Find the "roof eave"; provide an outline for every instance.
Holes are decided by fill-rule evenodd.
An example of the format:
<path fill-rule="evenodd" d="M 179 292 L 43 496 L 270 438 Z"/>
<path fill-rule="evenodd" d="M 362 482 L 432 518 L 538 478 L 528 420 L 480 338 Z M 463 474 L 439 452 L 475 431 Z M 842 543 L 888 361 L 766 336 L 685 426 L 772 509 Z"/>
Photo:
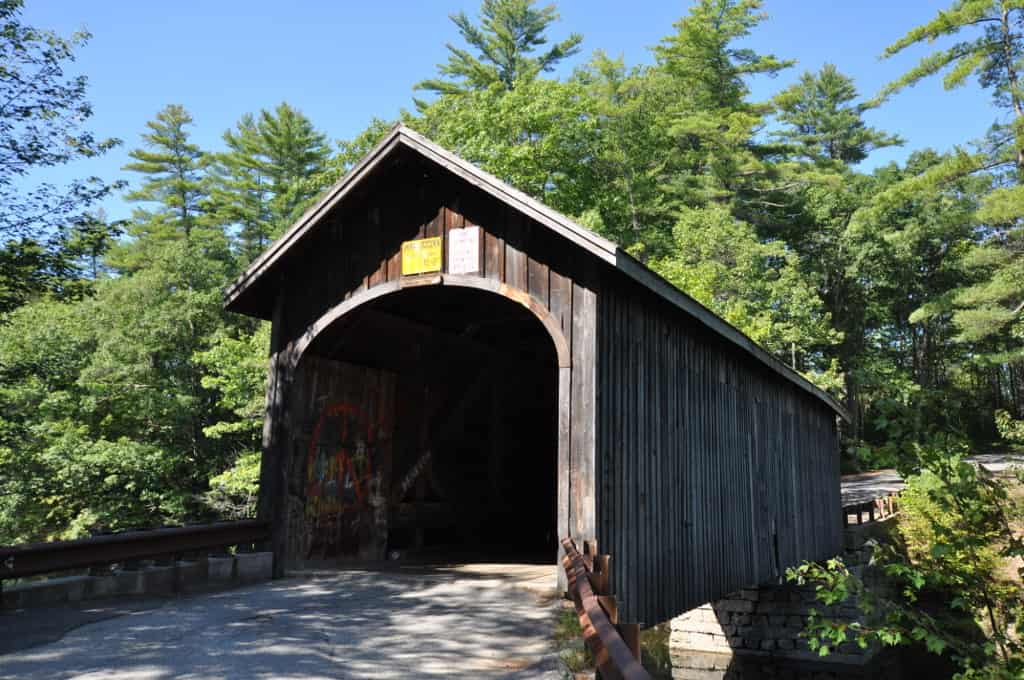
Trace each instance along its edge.
<path fill-rule="evenodd" d="M 225 308 L 238 308 L 240 299 L 275 263 L 295 243 L 346 196 L 361 179 L 370 173 L 399 145 L 411 148 L 464 180 L 537 221 L 616 269 L 700 322 L 735 346 L 751 355 L 771 370 L 822 401 L 847 422 L 851 416 L 835 398 L 777 359 L 740 331 L 651 270 L 613 243 L 443 148 L 399 123 L 368 154 L 326 192 L 323 198 L 308 210 L 278 239 L 247 268 L 225 292 Z"/>

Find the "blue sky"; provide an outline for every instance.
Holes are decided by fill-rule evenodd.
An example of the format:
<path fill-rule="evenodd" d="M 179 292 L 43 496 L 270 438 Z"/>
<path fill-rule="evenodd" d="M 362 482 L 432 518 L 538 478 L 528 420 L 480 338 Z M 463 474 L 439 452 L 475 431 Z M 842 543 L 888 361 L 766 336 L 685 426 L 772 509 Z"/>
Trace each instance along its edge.
<path fill-rule="evenodd" d="M 412 84 L 435 73 L 435 65 L 445 60 L 445 42 L 459 39 L 447 15 L 462 9 L 475 15 L 476 0 L 352 1 L 177 0 L 173 3 L 132 1 L 26 0 L 25 23 L 67 34 L 85 26 L 94 38 L 80 53 L 75 68 L 89 76 L 94 115 L 91 127 L 100 135 L 121 137 L 125 145 L 101 158 L 74 164 L 39 175 L 54 182 L 94 174 L 109 180 L 130 175 L 121 171 L 129 149 L 137 146 L 146 121 L 169 102 L 183 104 L 194 116 L 193 139 L 206 149 L 220 148 L 220 135 L 244 113 L 270 107 L 283 100 L 304 111 L 331 139 L 348 138 L 359 132 L 373 116 L 389 119 L 411 104 Z M 913 65 L 927 50 L 919 49 L 886 61 L 877 59 L 882 50 L 912 27 L 931 18 L 949 0 L 766 0 L 765 9 L 770 15 L 745 44 L 800 63 L 776 79 L 762 79 L 752 83 L 755 98 L 767 98 L 796 79 L 802 71 L 830 62 L 855 79 L 861 94 L 869 96 Z M 871 124 L 906 138 L 905 148 L 878 152 L 865 163 L 867 167 L 905 158 L 910 151 L 928 146 L 944 150 L 978 137 L 999 117 L 988 96 L 974 85 L 948 93 L 935 78 L 901 94 L 868 116 Z M 583 52 L 563 69 L 563 75 L 598 47 L 633 64 L 651 62 L 650 47 L 672 31 L 671 24 L 685 14 L 689 3 L 648 0 L 562 0 L 557 3 L 562 19 L 551 32 L 555 40 L 574 30 L 584 35 Z M 104 205 L 111 217 L 127 217 L 132 207 L 116 197 Z"/>

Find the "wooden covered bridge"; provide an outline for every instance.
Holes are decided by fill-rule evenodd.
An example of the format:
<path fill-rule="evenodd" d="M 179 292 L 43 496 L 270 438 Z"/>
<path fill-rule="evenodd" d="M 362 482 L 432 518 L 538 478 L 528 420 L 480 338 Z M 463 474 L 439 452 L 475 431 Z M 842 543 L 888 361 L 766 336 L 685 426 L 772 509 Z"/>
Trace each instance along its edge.
<path fill-rule="evenodd" d="M 593 539 L 616 560 L 612 585 L 623 620 L 658 622 L 745 585 L 774 581 L 788 564 L 835 555 L 841 549 L 837 402 L 613 244 L 400 125 L 259 258 L 226 293 L 227 309 L 273 321 L 259 515 L 270 522 L 277 570 L 317 560 L 379 560 L 394 552 L 425 551 L 457 559 L 469 549 L 497 559 L 541 558 L 554 563 L 560 536 Z"/>

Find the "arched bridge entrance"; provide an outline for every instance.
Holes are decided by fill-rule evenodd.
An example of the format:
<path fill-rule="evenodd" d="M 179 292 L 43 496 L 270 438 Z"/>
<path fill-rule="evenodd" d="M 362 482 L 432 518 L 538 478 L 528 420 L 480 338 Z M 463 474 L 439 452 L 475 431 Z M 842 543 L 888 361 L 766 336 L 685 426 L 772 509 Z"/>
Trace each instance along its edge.
<path fill-rule="evenodd" d="M 451 282 L 361 293 L 330 312 L 296 348 L 295 367 L 289 398 L 295 457 L 288 482 L 294 497 L 303 501 L 289 508 L 287 560 L 292 563 L 337 559 L 553 562 L 557 547 L 558 389 L 558 347 L 565 343 L 559 329 L 544 326 L 544 311 L 530 308 L 497 288 Z"/>

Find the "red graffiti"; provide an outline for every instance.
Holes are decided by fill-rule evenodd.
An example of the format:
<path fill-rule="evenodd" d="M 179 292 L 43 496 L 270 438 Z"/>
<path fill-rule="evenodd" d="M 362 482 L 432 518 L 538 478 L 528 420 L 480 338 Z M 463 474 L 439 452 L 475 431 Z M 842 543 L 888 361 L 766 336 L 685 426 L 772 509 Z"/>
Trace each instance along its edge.
<path fill-rule="evenodd" d="M 328 406 L 322 411 L 313 430 L 306 462 L 306 516 L 312 532 L 310 552 L 321 552 L 325 555 L 350 552 L 358 542 L 358 533 L 361 511 L 367 509 L 372 495 L 379 492 L 380 479 L 377 470 L 381 424 L 374 422 L 360 407 L 345 403 L 337 403 Z"/>

